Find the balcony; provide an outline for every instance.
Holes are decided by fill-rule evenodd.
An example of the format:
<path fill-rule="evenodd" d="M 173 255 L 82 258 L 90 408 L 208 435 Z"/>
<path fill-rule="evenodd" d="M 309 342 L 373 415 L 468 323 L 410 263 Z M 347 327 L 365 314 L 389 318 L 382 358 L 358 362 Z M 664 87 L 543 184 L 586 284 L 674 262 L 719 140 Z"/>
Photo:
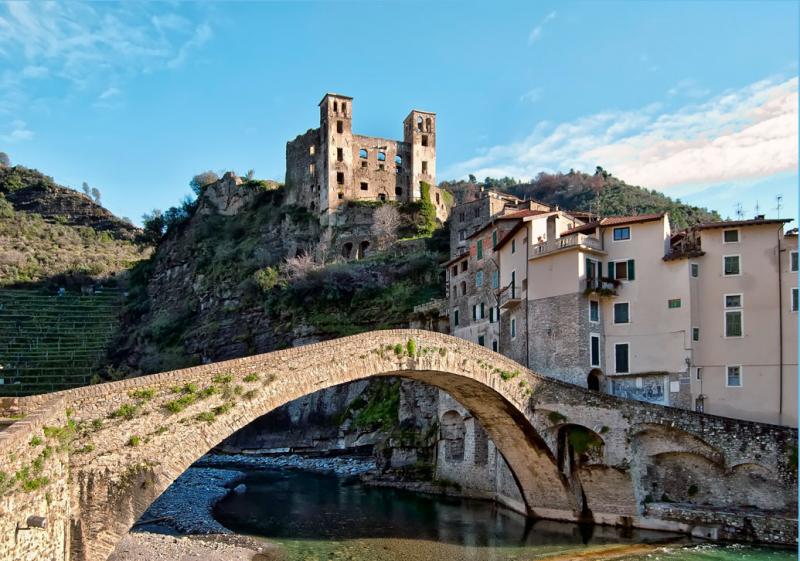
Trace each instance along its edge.
<path fill-rule="evenodd" d="M 509 308 L 514 307 L 520 304 L 522 300 L 522 289 L 520 286 L 511 284 L 500 290 L 498 299 L 500 308 Z"/>
<path fill-rule="evenodd" d="M 584 292 L 585 295 L 596 294 L 602 297 L 612 297 L 617 296 L 617 288 L 621 285 L 621 281 L 619 280 L 606 277 L 594 278 L 586 278 L 586 286 Z"/>
<path fill-rule="evenodd" d="M 599 251 L 603 251 L 602 243 L 600 239 L 580 233 L 573 234 L 538 243 L 532 246 L 532 256 L 535 257 L 566 249 L 574 247 L 582 247 Z"/>

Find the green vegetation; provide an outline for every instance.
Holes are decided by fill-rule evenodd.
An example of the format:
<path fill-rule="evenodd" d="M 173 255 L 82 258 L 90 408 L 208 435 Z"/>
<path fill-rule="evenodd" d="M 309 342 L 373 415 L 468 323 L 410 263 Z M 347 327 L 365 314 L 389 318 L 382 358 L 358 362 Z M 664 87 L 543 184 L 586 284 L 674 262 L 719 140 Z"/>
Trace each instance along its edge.
<path fill-rule="evenodd" d="M 151 388 L 145 388 L 132 391 L 128 394 L 131 398 L 138 399 L 143 401 L 147 401 L 152 399 L 155 395 L 155 389 Z"/>
<path fill-rule="evenodd" d="M 221 375 L 223 374 L 219 375 L 218 375 L 213 378 L 213 382 L 217 384 L 227 384 L 231 382 L 233 378 L 231 374 L 227 374 Z"/>
<path fill-rule="evenodd" d="M 41 445 L 43 443 L 43 439 L 39 436 L 35 436 L 33 437 L 32 437 L 29 443 L 29 445 L 33 447 Z"/>
<path fill-rule="evenodd" d="M 603 445 L 603 441 L 593 432 L 581 426 L 569 426 L 568 440 L 576 454 L 580 455 L 592 451 L 600 450 Z"/>
<path fill-rule="evenodd" d="M 135 447 L 140 445 L 142 441 L 141 437 L 137 435 L 132 435 L 129 439 L 127 443 L 127 445 L 131 447 Z"/>
<path fill-rule="evenodd" d="M 139 413 L 140 407 L 139 405 L 126 403 L 122 405 L 118 408 L 111 412 L 109 415 L 110 418 L 115 419 L 121 418 L 127 420 L 131 420 Z"/>
<path fill-rule="evenodd" d="M 416 356 L 416 349 L 417 351 L 416 343 L 414 339 L 409 339 L 406 344 L 406 349 L 408 356 L 412 358 Z"/>
<path fill-rule="evenodd" d="M 557 424 L 562 423 L 567 420 L 566 416 L 556 411 L 552 411 L 548 413 L 548 420 L 553 424 Z"/>
<path fill-rule="evenodd" d="M 243 378 L 244 383 L 250 383 L 255 382 L 259 380 L 259 375 L 256 373 L 250 373 Z"/>
<path fill-rule="evenodd" d="M 202 412 L 198 414 L 195 418 L 199 421 L 210 423 L 216 419 L 216 414 L 212 411 L 205 411 L 207 412 Z"/>
<path fill-rule="evenodd" d="M 400 396 L 400 380 L 392 379 L 380 379 L 375 381 L 358 397 L 352 401 L 336 423 L 341 424 L 346 419 L 352 417 L 353 425 L 358 428 L 370 430 L 379 429 L 387 431 L 393 428 L 397 424 Z"/>

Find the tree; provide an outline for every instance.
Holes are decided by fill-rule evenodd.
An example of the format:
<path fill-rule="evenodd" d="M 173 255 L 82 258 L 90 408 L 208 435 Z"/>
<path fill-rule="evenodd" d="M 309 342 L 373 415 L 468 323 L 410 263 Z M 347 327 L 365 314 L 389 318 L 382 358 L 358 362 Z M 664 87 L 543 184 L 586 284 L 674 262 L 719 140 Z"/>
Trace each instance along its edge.
<path fill-rule="evenodd" d="M 469 183 L 475 184 L 477 183 L 477 179 L 475 175 L 474 174 L 470 174 L 469 173 L 468 178 Z"/>
<path fill-rule="evenodd" d="M 255 173 L 253 169 L 249 169 L 245 177 L 247 181 L 251 181 L 254 179 Z"/>
<path fill-rule="evenodd" d="M 384 204 L 376 209 L 373 215 L 373 223 L 371 228 L 371 232 L 376 238 L 380 249 L 383 250 L 387 248 L 397 240 L 397 233 L 401 223 L 401 217 L 399 212 L 396 207 L 390 204 Z"/>
<path fill-rule="evenodd" d="M 10 157 L 9 157 L 7 153 L 3 152 L 0 151 L 0 167 L 10 167 L 11 163 Z"/>
<path fill-rule="evenodd" d="M 219 180 L 219 175 L 213 171 L 209 170 L 194 176 L 190 182 L 190 186 L 196 195 L 199 197 L 205 187 Z"/>
<path fill-rule="evenodd" d="M 87 197 L 91 197 L 91 191 L 90 187 L 88 183 L 84 181 L 82 184 L 82 189 L 84 193 Z"/>
<path fill-rule="evenodd" d="M 95 187 L 91 188 L 91 195 L 94 200 L 95 203 L 99 205 L 101 204 L 101 194 L 99 189 Z"/>
<path fill-rule="evenodd" d="M 151 213 L 146 213 L 142 216 L 143 222 L 143 227 L 142 232 L 137 241 L 146 245 L 157 245 L 165 233 L 166 227 L 166 222 L 163 216 L 162 211 L 158 209 L 154 209 Z"/>

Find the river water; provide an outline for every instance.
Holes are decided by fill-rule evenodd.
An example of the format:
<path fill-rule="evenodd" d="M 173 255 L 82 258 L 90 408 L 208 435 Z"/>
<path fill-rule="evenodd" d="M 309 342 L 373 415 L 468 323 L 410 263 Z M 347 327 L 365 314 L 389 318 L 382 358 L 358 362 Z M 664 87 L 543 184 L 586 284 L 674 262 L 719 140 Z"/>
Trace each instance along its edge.
<path fill-rule="evenodd" d="M 642 531 L 624 532 L 618 529 L 598 526 L 592 527 L 548 521 L 531 522 L 522 516 L 488 502 L 419 494 L 398 489 L 367 487 L 353 479 L 289 470 L 258 470 L 247 473 L 245 492 L 229 494 L 215 506 L 214 515 L 221 524 L 238 533 L 263 537 L 282 546 L 285 561 L 520 561 L 564 555 L 607 554 L 625 544 L 662 544 L 655 550 L 627 555 L 625 561 L 795 561 L 798 555 L 787 550 L 688 543 L 686 539 L 662 533 Z"/>

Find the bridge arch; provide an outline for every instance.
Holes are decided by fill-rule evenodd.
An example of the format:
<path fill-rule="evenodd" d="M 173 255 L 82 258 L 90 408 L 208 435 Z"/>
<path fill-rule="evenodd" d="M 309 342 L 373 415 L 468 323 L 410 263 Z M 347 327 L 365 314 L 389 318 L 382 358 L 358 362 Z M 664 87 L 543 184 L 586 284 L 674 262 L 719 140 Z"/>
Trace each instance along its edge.
<path fill-rule="evenodd" d="M 528 419 L 530 395 L 542 380 L 505 357 L 464 340 L 426 331 L 399 330 L 370 333 L 272 353 L 62 392 L 81 433 L 74 447 L 92 451 L 70 457 L 75 484 L 72 532 L 72 560 L 96 561 L 106 559 L 121 538 L 144 511 L 188 467 L 226 437 L 279 406 L 324 388 L 371 377 L 394 376 L 421 381 L 447 391 L 481 423 L 511 468 L 530 516 L 571 520 L 581 517 L 581 508 L 570 488 L 570 482 L 558 468 L 553 454 Z"/>

